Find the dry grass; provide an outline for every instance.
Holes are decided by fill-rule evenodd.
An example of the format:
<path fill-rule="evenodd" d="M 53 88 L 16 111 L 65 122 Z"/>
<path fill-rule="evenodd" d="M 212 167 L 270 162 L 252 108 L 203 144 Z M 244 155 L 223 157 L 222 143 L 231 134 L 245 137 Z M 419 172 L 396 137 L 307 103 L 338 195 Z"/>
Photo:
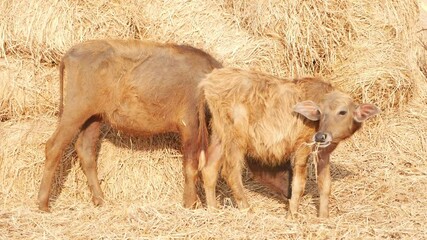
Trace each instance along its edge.
<path fill-rule="evenodd" d="M 427 239 L 427 194 L 424 189 L 427 184 L 427 146 L 426 71 L 425 31 L 417 32 L 424 27 L 417 23 L 419 17 L 417 1 L 296 1 L 292 4 L 277 0 L 254 2 L 237 0 L 205 1 L 102 1 L 31 0 L 27 1 L 0 1 L 0 182 L 0 239 L 127 239 L 144 238 L 293 239 Z M 374 102 L 382 107 L 383 113 L 337 149 L 332 158 L 333 192 L 331 198 L 331 218 L 324 220 L 316 218 L 318 196 L 312 173 L 300 207 L 300 218 L 291 221 L 286 219 L 287 203 L 245 176 L 245 183 L 253 211 L 241 211 L 233 207 L 229 188 L 221 182 L 218 190 L 223 209 L 208 213 L 202 206 L 195 210 L 182 209 L 181 204 L 183 181 L 179 138 L 173 135 L 145 138 L 127 137 L 107 128 L 103 129 L 99 159 L 99 174 L 106 197 L 107 205 L 98 209 L 92 206 L 86 180 L 71 146 L 65 153 L 55 181 L 51 214 L 38 212 L 35 203 L 44 161 L 44 144 L 54 130 L 57 119 L 58 77 L 56 66 L 62 54 L 73 44 L 90 38 L 145 38 L 165 42 L 187 43 L 205 49 L 227 65 L 257 69 L 280 76 L 319 75 L 350 92 L 359 100 Z"/>

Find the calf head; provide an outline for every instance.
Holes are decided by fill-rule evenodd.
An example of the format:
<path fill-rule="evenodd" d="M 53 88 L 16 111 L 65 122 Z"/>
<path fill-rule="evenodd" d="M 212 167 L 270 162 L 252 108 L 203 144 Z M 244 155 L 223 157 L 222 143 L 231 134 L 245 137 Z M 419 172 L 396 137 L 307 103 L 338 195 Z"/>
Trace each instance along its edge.
<path fill-rule="evenodd" d="M 317 166 L 318 186 L 320 199 L 319 202 L 319 217 L 329 217 L 328 201 L 330 193 L 331 180 L 329 162 L 329 155 L 335 148 L 340 141 L 349 137 L 360 128 L 363 122 L 367 119 L 379 113 L 379 109 L 375 106 L 371 104 L 365 104 L 356 105 L 348 95 L 338 91 L 333 91 L 326 94 L 316 103 L 312 101 L 305 101 L 297 103 L 294 108 L 294 111 L 301 114 L 311 121 L 318 121 L 317 131 L 311 139 L 322 149 L 318 154 Z M 298 202 L 298 198 L 293 199 L 295 195 L 293 189 L 290 204 L 290 213 L 296 212 Z M 293 183 L 292 189 L 298 187 L 297 191 L 303 189 L 303 184 L 299 183 L 299 185 Z M 297 179 L 303 177 L 295 175 Z"/>
<path fill-rule="evenodd" d="M 358 105 L 354 103 L 350 96 L 338 91 L 334 91 L 327 94 L 317 103 L 309 100 L 300 102 L 295 105 L 294 111 L 301 114 L 311 121 L 319 121 L 318 128 L 312 139 L 315 142 L 322 148 L 337 144 L 341 141 L 349 137 L 360 128 L 362 123 L 367 119 L 379 113 L 381 111 L 374 105 L 365 103 Z"/>

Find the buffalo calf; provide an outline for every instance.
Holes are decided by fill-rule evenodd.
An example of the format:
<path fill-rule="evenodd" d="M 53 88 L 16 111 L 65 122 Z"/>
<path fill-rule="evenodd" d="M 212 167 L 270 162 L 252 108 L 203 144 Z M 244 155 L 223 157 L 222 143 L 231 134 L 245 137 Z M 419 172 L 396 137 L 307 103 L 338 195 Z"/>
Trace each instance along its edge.
<path fill-rule="evenodd" d="M 176 132 L 180 134 L 182 143 L 184 176 L 185 180 L 184 193 L 184 206 L 190 207 L 197 201 L 196 184 L 199 158 L 204 156 L 203 152 L 207 147 L 208 135 L 203 107 L 200 100 L 197 86 L 202 79 L 215 68 L 221 67 L 220 63 L 203 51 L 189 46 L 170 44 L 164 44 L 135 40 L 96 40 L 84 42 L 73 47 L 63 56 L 60 66 L 61 106 L 60 110 L 61 116 L 56 130 L 46 144 L 46 158 L 44 171 L 38 196 L 39 209 L 48 211 L 48 203 L 54 174 L 64 149 L 72 140 L 75 135 L 79 133 L 75 146 L 90 188 L 94 205 L 103 204 L 103 194 L 97 177 L 96 156 L 95 148 L 99 135 L 101 120 L 114 128 L 132 134 L 147 135 L 169 132 Z M 64 68 L 67 76 L 65 106 L 62 108 Z"/>
<path fill-rule="evenodd" d="M 297 213 L 300 198 L 304 191 L 307 173 L 307 162 L 314 143 L 319 149 L 317 153 L 317 164 L 318 186 L 320 197 L 319 217 L 328 217 L 328 202 L 331 186 L 330 166 L 329 161 L 331 152 L 336 148 L 339 142 L 349 137 L 362 126 L 362 122 L 378 113 L 379 109 L 371 104 L 355 104 L 349 95 L 337 90 L 326 82 L 313 78 L 304 78 L 291 81 L 277 78 L 257 72 L 246 71 L 230 68 L 216 69 L 205 79 L 199 85 L 212 116 L 212 134 L 206 162 L 200 162 L 208 207 L 216 206 L 215 189 L 219 170 L 222 166 L 222 174 L 232 190 L 235 200 L 239 207 L 244 208 L 250 207 L 243 191 L 242 172 L 245 156 L 257 161 L 260 166 L 278 167 L 291 160 L 292 166 L 292 191 L 289 203 L 290 217 Z M 286 187 L 277 186 L 274 181 L 266 182 L 279 191 L 286 192 Z M 262 178 L 263 169 L 253 172 Z"/>

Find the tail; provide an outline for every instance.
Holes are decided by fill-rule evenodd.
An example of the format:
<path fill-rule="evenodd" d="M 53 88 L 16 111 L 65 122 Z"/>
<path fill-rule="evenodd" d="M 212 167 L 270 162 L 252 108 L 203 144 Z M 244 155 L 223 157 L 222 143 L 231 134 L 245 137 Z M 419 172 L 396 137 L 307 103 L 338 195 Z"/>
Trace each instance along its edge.
<path fill-rule="evenodd" d="M 59 117 L 61 117 L 63 112 L 63 95 L 64 76 L 64 72 L 65 66 L 64 59 L 62 59 L 59 66 L 60 88 L 60 92 L 59 109 Z"/>
<path fill-rule="evenodd" d="M 206 111 L 206 103 L 203 89 L 199 87 L 198 102 L 198 114 L 199 122 L 198 137 L 198 141 L 200 145 L 199 156 L 199 164 L 198 169 L 201 170 L 206 164 L 206 157 L 208 145 L 208 141 L 209 135 L 207 126 Z"/>

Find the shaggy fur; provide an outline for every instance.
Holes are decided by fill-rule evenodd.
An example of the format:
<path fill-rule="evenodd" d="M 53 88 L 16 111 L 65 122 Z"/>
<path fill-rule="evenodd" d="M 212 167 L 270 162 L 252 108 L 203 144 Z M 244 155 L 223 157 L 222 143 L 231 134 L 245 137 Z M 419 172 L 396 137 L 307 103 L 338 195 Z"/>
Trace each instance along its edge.
<path fill-rule="evenodd" d="M 207 144 L 208 133 L 205 121 L 204 106 L 199 99 L 197 85 L 205 75 L 222 65 L 206 53 L 193 47 L 131 40 L 97 40 L 84 42 L 73 47 L 63 56 L 60 66 L 61 100 L 60 111 L 62 115 L 56 130 L 46 144 L 46 159 L 44 172 L 38 196 L 39 208 L 48 212 L 48 202 L 55 170 L 65 148 L 76 134 L 80 132 L 75 146 L 90 187 L 95 205 L 102 205 L 104 197 L 97 177 L 96 162 L 96 145 L 99 135 L 100 122 L 103 121 L 115 128 L 131 134 L 143 135 L 177 131 L 181 135 L 184 164 L 185 185 L 184 190 L 184 206 L 189 207 L 196 203 L 197 197 L 195 184 L 197 176 L 199 156 L 203 157 Z M 66 70 L 67 88 L 64 109 L 62 105 L 64 68 Z M 197 114 L 201 110 L 202 114 Z"/>
<path fill-rule="evenodd" d="M 222 174 L 232 190 L 236 201 L 239 207 L 250 207 L 244 194 L 241 175 L 246 155 L 263 165 L 274 167 L 281 166 L 291 159 L 293 168 L 292 193 L 289 207 L 291 214 L 296 214 L 299 200 L 304 190 L 307 172 L 307 160 L 312 149 L 304 143 L 314 142 L 314 135 L 321 146 L 318 156 L 318 184 L 320 195 L 320 203 L 319 216 L 328 217 L 328 199 L 330 192 L 329 156 L 340 141 L 350 136 L 361 127 L 361 122 L 379 111 L 375 106 L 368 104 L 356 105 L 348 95 L 334 89 L 331 85 L 316 78 L 305 78 L 292 81 L 277 78 L 260 73 L 229 68 L 215 70 L 199 84 L 212 115 L 212 135 L 206 164 L 202 168 L 208 206 L 216 206 L 215 188 L 218 170 L 222 165 Z M 262 179 L 264 173 L 268 174 L 268 170 L 261 170 L 252 172 Z"/>

